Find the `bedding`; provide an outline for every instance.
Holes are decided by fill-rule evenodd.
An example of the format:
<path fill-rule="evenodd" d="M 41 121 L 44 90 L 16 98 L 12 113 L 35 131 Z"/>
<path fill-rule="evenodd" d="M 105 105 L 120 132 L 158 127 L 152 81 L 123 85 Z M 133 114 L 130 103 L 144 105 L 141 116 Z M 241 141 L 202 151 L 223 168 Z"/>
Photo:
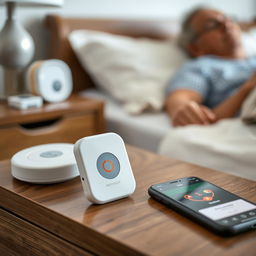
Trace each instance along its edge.
<path fill-rule="evenodd" d="M 159 145 L 161 141 L 171 128 L 171 123 L 166 113 L 162 111 L 158 113 L 144 113 L 138 116 L 133 116 L 128 114 L 121 108 L 119 103 L 109 96 L 99 90 L 94 89 L 86 90 L 79 94 L 84 97 L 88 97 L 100 99 L 105 101 L 105 116 L 107 127 L 107 131 L 112 132 L 116 132 L 124 139 L 125 143 L 133 145 L 153 152 L 157 152 Z"/>
<path fill-rule="evenodd" d="M 157 40 L 146 38 L 135 38 L 96 31 L 88 30 L 75 30 L 69 34 L 69 41 L 72 47 L 84 69 L 89 72 L 90 75 L 97 87 L 120 102 L 124 109 L 127 113 L 134 114 L 139 114 L 146 111 L 156 112 L 162 110 L 164 105 L 166 85 L 176 71 L 185 62 L 186 57 L 182 51 L 178 47 L 175 39 L 161 40 Z M 256 55 L 256 44 L 251 42 L 256 42 L 256 30 L 251 30 L 243 35 L 243 42 L 248 56 Z"/>
<path fill-rule="evenodd" d="M 146 110 L 157 111 L 162 110 L 165 98 L 165 89 L 167 82 L 180 65 L 185 59 L 185 55 L 177 48 L 175 40 L 156 40 L 145 38 L 135 38 L 111 34 L 97 31 L 81 30 L 75 30 L 69 36 L 69 40 L 73 49 L 84 68 L 89 72 L 97 87 L 103 90 L 121 103 L 126 111 L 131 114 L 139 114 Z"/>
<path fill-rule="evenodd" d="M 256 157 L 256 125 L 247 125 L 239 118 L 234 118 L 221 121 L 213 125 L 207 126 L 203 126 L 193 125 L 176 129 L 174 129 L 165 136 L 159 147 L 159 153 L 168 156 L 181 160 L 228 173 L 256 181 Z"/>

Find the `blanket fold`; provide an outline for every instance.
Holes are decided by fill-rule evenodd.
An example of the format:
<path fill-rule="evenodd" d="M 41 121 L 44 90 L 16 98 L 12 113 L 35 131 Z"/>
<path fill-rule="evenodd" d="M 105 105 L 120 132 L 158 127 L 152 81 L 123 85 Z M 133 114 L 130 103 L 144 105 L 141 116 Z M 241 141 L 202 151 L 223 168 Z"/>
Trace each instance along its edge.
<path fill-rule="evenodd" d="M 241 111 L 241 118 L 245 123 L 250 124 L 256 123 L 256 87 L 248 96 L 242 106 Z"/>
<path fill-rule="evenodd" d="M 187 162 L 210 168 L 228 173 L 256 181 L 256 126 L 246 124 L 239 118 L 233 118 L 220 121 L 212 125 L 207 126 L 197 125 L 193 125 L 171 129 L 162 141 L 158 150 L 158 153 Z"/>

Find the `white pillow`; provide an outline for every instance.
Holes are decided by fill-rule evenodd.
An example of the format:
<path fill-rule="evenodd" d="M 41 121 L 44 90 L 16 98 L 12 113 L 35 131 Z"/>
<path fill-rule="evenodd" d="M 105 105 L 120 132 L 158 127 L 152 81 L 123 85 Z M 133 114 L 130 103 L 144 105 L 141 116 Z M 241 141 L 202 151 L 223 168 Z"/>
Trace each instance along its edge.
<path fill-rule="evenodd" d="M 126 111 L 133 114 L 138 114 L 145 110 L 151 110 L 158 111 L 162 109 L 165 97 L 165 89 L 167 82 L 181 64 L 186 58 L 176 45 L 175 41 L 164 41 L 141 38 L 136 39 L 134 38 L 110 34 L 102 32 L 87 30 L 78 30 L 73 32 L 68 36 L 73 49 L 83 66 L 98 86 L 118 100 L 123 103 Z"/>

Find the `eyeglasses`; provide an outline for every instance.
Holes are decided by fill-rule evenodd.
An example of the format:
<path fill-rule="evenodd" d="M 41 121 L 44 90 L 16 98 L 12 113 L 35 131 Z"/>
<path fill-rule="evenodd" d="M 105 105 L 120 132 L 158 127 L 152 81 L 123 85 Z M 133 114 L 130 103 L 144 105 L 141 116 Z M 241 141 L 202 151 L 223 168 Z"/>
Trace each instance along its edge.
<path fill-rule="evenodd" d="M 220 29 L 224 27 L 227 23 L 232 22 L 233 22 L 233 19 L 229 17 L 225 16 L 222 16 L 218 18 L 211 18 L 206 21 L 201 31 L 195 33 L 193 37 L 193 40 L 195 40 L 199 38 L 204 34 L 211 32 L 211 31 Z"/>

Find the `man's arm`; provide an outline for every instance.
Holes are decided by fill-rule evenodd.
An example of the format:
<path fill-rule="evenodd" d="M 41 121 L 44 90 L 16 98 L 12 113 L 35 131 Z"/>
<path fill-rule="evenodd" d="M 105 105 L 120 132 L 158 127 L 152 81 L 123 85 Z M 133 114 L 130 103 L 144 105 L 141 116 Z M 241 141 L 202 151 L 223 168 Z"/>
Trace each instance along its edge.
<path fill-rule="evenodd" d="M 190 124 L 197 124 L 206 125 L 215 122 L 216 118 L 214 113 L 208 108 L 202 105 L 202 96 L 198 93 L 194 91 L 185 89 L 180 89 L 169 94 L 166 101 L 166 107 L 167 111 L 171 118 L 173 126 L 182 126 Z"/>
<path fill-rule="evenodd" d="M 256 73 L 252 75 L 250 79 L 245 82 L 236 93 L 217 106 L 217 107 L 213 109 L 214 114 L 215 113 L 217 120 L 228 118 L 235 116 L 240 109 L 242 104 L 246 98 L 252 90 L 256 85 Z"/>

